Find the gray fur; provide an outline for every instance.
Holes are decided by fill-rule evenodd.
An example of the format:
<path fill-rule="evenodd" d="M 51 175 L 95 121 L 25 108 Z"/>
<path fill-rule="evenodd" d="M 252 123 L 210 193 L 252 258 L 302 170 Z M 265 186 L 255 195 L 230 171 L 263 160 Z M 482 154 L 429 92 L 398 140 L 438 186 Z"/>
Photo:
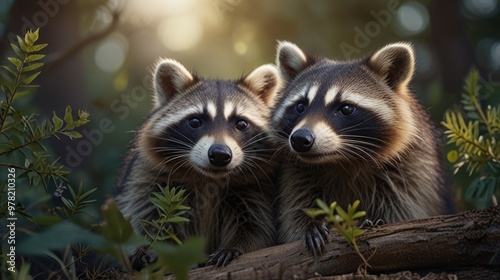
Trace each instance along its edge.
<path fill-rule="evenodd" d="M 271 121 L 275 139 L 279 143 L 283 164 L 280 171 L 277 221 L 278 225 L 278 243 L 286 243 L 311 237 L 306 243 L 314 253 L 321 250 L 321 242 L 326 240 L 326 235 L 316 234 L 322 225 L 306 215 L 303 210 L 315 206 L 314 199 L 319 198 L 329 203 L 336 201 L 344 208 L 359 199 L 361 203 L 361 209 L 367 211 L 367 218 L 374 220 L 381 219 L 388 223 L 421 218 L 448 213 L 452 207 L 450 194 L 445 182 L 445 174 L 442 162 L 440 138 L 427 113 L 409 91 L 408 86 L 414 71 L 414 57 L 412 47 L 407 43 L 392 44 L 361 60 L 345 62 L 307 55 L 291 43 L 283 42 L 278 45 L 277 63 L 286 83 L 278 99 Z M 306 152 L 293 151 L 289 137 L 300 127 L 311 130 L 315 136 L 311 150 Z M 353 105 L 359 114 L 372 117 L 356 119 L 357 115 L 341 116 L 339 108 L 345 105 Z M 313 93 L 313 101 L 300 116 L 290 106 L 312 98 L 303 95 Z M 365 127 L 367 122 L 374 122 L 377 128 L 372 134 L 348 135 L 360 130 L 370 131 L 371 127 Z M 336 92 L 340 101 L 326 98 L 330 103 L 326 104 L 325 95 Z M 342 126 L 350 121 L 350 117 L 354 123 L 348 127 Z M 312 127 L 325 128 L 320 131 Z M 350 102 L 341 98 L 351 98 Z M 303 60 L 302 66 L 296 63 Z"/>
<path fill-rule="evenodd" d="M 158 186 L 182 188 L 186 190 L 186 205 L 190 207 L 189 215 L 190 223 L 174 224 L 175 232 L 181 240 L 191 236 L 201 236 L 206 238 L 206 254 L 218 253 L 217 258 L 222 256 L 224 261 L 210 260 L 211 264 L 224 265 L 240 254 L 274 245 L 275 239 L 275 230 L 272 217 L 273 185 L 270 178 L 275 168 L 271 159 L 273 151 L 269 138 L 268 123 L 271 102 L 280 82 L 278 71 L 270 65 L 260 67 L 239 81 L 212 80 L 200 78 L 190 73 L 177 61 L 165 60 L 158 64 L 155 77 L 156 95 L 155 109 L 138 132 L 121 173 L 117 186 L 118 194 L 114 197 L 123 214 L 130 218 L 135 231 L 144 235 L 144 230 L 140 223 L 141 219 L 152 221 L 159 216 L 150 199 L 150 192 L 159 191 Z M 223 167 L 198 166 L 201 161 L 189 154 L 203 137 L 208 137 L 217 143 L 226 144 L 241 151 L 237 154 L 233 149 L 233 161 L 242 162 L 233 168 Z M 202 135 L 186 125 L 192 116 L 201 118 L 208 128 L 204 128 Z M 236 131 L 234 122 L 245 119 L 251 127 L 244 131 Z M 234 106 L 234 110 L 225 112 L 235 114 L 234 119 L 224 119 L 224 106 L 228 105 Z M 135 267 L 141 267 L 141 250 L 134 255 Z M 216 108 L 216 115 L 205 113 Z"/>

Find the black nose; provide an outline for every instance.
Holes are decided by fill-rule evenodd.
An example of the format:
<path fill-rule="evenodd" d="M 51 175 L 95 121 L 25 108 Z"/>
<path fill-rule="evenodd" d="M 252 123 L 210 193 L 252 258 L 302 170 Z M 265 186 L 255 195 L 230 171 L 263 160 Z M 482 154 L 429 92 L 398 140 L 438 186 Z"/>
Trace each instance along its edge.
<path fill-rule="evenodd" d="M 209 148 L 208 153 L 209 160 L 211 164 L 218 167 L 222 167 L 228 165 L 231 161 L 232 157 L 232 153 L 230 148 L 228 146 L 221 144 L 214 144 Z"/>
<path fill-rule="evenodd" d="M 296 131 L 291 135 L 290 139 L 292 148 L 296 151 L 299 152 L 306 152 L 310 150 L 314 142 L 315 138 L 313 133 L 307 129 L 302 128 Z"/>

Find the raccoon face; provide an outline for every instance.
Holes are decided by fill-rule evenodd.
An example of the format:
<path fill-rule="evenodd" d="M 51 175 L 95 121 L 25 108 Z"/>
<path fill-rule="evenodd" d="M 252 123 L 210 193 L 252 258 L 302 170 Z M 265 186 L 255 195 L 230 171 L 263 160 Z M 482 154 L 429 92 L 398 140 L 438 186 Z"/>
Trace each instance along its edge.
<path fill-rule="evenodd" d="M 271 103 L 280 83 L 279 73 L 275 67 L 270 65 L 261 66 L 239 81 L 230 81 L 203 79 L 196 77 L 179 63 L 173 60 L 163 60 L 157 66 L 154 79 L 156 90 L 153 114 L 141 130 L 140 146 L 155 166 L 171 173 L 189 177 L 191 171 L 212 178 L 222 178 L 235 173 L 255 169 L 263 158 L 259 154 L 266 151 L 268 124 Z"/>
<path fill-rule="evenodd" d="M 277 62 L 281 75 L 286 85 L 278 100 L 271 122 L 278 141 L 301 160 L 308 163 L 337 163 L 382 162 L 390 159 L 406 148 L 409 141 L 416 136 L 415 123 L 411 108 L 412 99 L 407 87 L 413 73 L 414 63 L 413 49 L 408 44 L 400 43 L 387 46 L 374 54 L 361 60 L 348 62 L 341 62 L 307 55 L 295 45 L 287 42 L 283 42 L 278 45 Z"/>

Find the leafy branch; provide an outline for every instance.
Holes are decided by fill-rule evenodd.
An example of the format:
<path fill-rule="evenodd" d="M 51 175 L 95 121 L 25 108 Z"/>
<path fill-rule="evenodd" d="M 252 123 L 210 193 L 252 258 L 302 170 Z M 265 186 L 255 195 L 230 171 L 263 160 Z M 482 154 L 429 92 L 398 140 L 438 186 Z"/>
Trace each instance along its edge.
<path fill-rule="evenodd" d="M 67 107 L 63 119 L 54 114 L 51 120 L 38 121 L 36 114 L 27 115 L 15 109 L 15 101 L 30 95 L 37 86 L 32 84 L 41 73 L 40 68 L 45 64 L 41 61 L 45 55 L 40 53 L 48 44 L 36 44 L 39 38 L 39 30 L 34 31 L 28 31 L 23 38 L 17 36 L 17 44 L 12 42 L 11 46 L 16 56 L 7 58 L 11 65 L 5 65 L 1 67 L 5 70 L 0 77 L 1 84 L 0 88 L 4 95 L 0 102 L 0 156 L 5 159 L 0 162 L 0 166 L 14 167 L 23 171 L 18 177 L 28 177 L 30 187 L 41 182 L 47 190 L 49 180 L 55 183 L 59 180 L 67 181 L 64 176 L 68 174 L 56 160 L 49 162 L 47 150 L 42 141 L 53 137 L 57 138 L 61 135 L 65 135 L 71 138 L 78 138 L 82 136 L 74 129 L 89 122 L 89 114 L 83 111 L 78 111 L 78 117 L 74 119 L 71 107 Z"/>
<path fill-rule="evenodd" d="M 478 70 L 474 70 L 469 74 L 464 87 L 465 93 L 462 94 L 461 107 L 446 112 L 445 119 L 441 124 L 447 129 L 445 133 L 448 139 L 448 144 L 452 144 L 456 147 L 448 153 L 448 160 L 454 164 L 456 174 L 464 165 L 469 175 L 478 174 L 478 178 L 475 179 L 469 187 L 466 193 L 466 199 L 477 198 L 481 200 L 492 200 L 494 205 L 497 205 L 495 193 L 500 192 L 500 145 L 497 139 L 500 139 L 500 107 L 494 107 L 490 105 L 484 106 L 481 103 L 483 99 L 480 94 L 481 88 L 479 81 L 480 76 Z"/>
<path fill-rule="evenodd" d="M 176 188 L 169 189 L 168 186 L 164 188 L 160 188 L 161 192 L 152 192 L 150 200 L 155 206 L 159 214 L 159 218 L 153 221 L 144 220 L 140 220 L 141 225 L 146 233 L 151 239 L 153 244 L 157 241 L 162 241 L 170 239 L 174 240 L 178 245 L 182 245 L 182 243 L 177 237 L 173 230 L 172 224 L 179 223 L 189 222 L 189 218 L 181 217 L 191 208 L 182 204 L 185 199 L 185 190 L 181 189 L 177 191 Z"/>
<path fill-rule="evenodd" d="M 358 219 L 367 215 L 365 211 L 356 211 L 361 201 L 357 200 L 352 204 L 348 205 L 347 211 L 343 210 L 336 202 L 331 203 L 329 207 L 322 199 L 316 199 L 316 203 L 319 209 L 306 209 L 306 214 L 314 218 L 318 217 L 322 217 L 326 223 L 336 229 L 339 233 L 343 235 L 348 242 L 353 246 L 356 252 L 360 257 L 365 265 L 365 269 L 370 266 L 366 258 L 362 255 L 355 239 L 364 232 L 358 226 Z"/>

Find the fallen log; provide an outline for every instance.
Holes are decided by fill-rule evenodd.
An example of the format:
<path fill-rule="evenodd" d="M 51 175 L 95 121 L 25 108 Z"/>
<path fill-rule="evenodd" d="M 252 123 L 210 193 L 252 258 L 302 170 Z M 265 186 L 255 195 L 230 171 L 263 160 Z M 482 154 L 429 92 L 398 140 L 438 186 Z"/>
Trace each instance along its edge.
<path fill-rule="evenodd" d="M 429 279 L 444 279 L 448 277 L 438 273 L 461 275 L 471 280 L 477 276 L 481 279 L 500 277 L 500 206 L 479 211 L 474 210 L 452 215 L 434 217 L 368 228 L 357 240 L 360 251 L 368 261 L 367 274 L 377 277 L 368 279 L 417 279 L 414 272 L 434 272 Z M 356 274 L 363 265 L 361 258 L 339 233 L 332 231 L 323 256 L 314 258 L 306 248 L 303 241 L 296 242 L 268 248 L 242 255 L 226 267 L 216 268 L 212 266 L 195 269 L 189 272 L 189 279 L 326 279 L 359 279 Z M 334 277 L 323 277 L 323 276 L 345 275 L 340 278 Z M 403 277 L 396 276 L 404 272 L 409 272 Z M 475 276 L 471 278 L 464 276 L 468 273 Z M 383 273 L 394 273 L 384 276 L 377 276 Z M 172 279 L 172 275 L 165 278 Z"/>

